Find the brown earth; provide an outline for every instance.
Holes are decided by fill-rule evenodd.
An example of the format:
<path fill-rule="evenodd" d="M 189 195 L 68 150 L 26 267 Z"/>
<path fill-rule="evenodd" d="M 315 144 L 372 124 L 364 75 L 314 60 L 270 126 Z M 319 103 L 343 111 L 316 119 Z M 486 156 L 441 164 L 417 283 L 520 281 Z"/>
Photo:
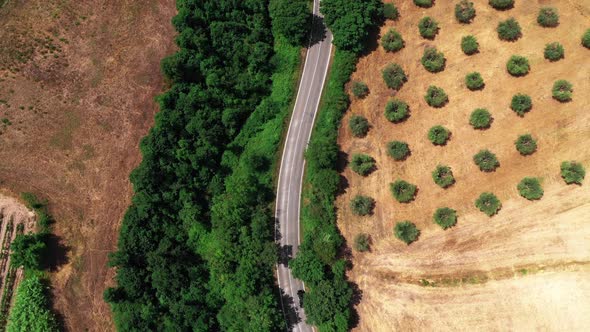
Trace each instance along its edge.
<path fill-rule="evenodd" d="M 589 308 L 590 224 L 590 186 L 587 178 L 583 186 L 566 186 L 559 174 L 560 163 L 565 160 L 577 160 L 590 170 L 590 150 L 585 142 L 590 138 L 590 51 L 580 45 L 581 36 L 590 26 L 590 1 L 517 1 L 514 10 L 496 12 L 484 2 L 476 1 L 477 16 L 472 24 L 462 25 L 456 22 L 453 13 L 455 1 L 438 1 L 431 9 L 419 9 L 410 1 L 393 1 L 400 11 L 401 18 L 382 27 L 381 35 L 394 26 L 405 39 L 405 48 L 397 53 L 387 53 L 380 47 L 361 60 L 352 79 L 367 82 L 371 93 L 364 100 L 354 100 L 343 121 L 339 141 L 342 151 L 349 156 L 356 152 L 367 153 L 376 159 L 377 170 L 364 178 L 346 168 L 343 173 L 348 185 L 337 201 L 339 226 L 349 244 L 355 235 L 364 231 L 372 236 L 371 253 L 355 253 L 350 277 L 362 290 L 362 299 L 358 308 L 360 318 L 359 331 L 410 330 L 586 330 L 590 328 Z M 408 75 L 408 81 L 398 93 L 386 88 L 379 70 L 392 62 L 400 64 Z M 411 116 L 403 124 L 391 124 L 383 115 L 386 102 L 394 96 L 410 104 Z M 546 192 L 540 201 L 531 202 L 519 196 L 515 185 L 525 176 L 539 177 Z M 435 45 L 447 58 L 445 71 L 435 74 L 427 72 L 420 62 L 424 47 Z M 389 184 L 399 178 L 415 184 L 419 190 L 415 200 L 408 204 L 397 203 L 390 193 Z M 408 246 L 393 237 L 393 225 L 400 220 L 411 220 L 422 231 L 418 241 Z M 523 36 L 516 42 L 499 41 L 495 30 L 498 22 L 514 16 L 522 26 Z M 502 202 L 500 213 L 490 219 L 476 208 L 473 201 L 484 191 L 494 192 Z M 367 217 L 352 216 L 348 203 L 355 194 L 369 195 L 376 200 L 374 215 Z M 473 154 L 486 147 L 497 155 L 501 165 L 495 172 L 482 173 L 472 161 Z M 445 206 L 458 210 L 458 225 L 445 231 L 431 221 L 436 208 Z M 535 22 L 539 7 L 548 5 L 559 8 L 561 25 L 552 29 L 542 28 Z M 532 70 L 526 77 L 514 78 L 505 71 L 506 61 L 514 54 L 527 56 Z M 452 166 L 457 183 L 445 190 L 438 187 L 430 176 L 437 163 Z M 449 96 L 450 102 L 440 110 L 429 107 L 423 97 L 429 84 L 442 87 Z M 551 98 L 551 87 L 556 79 L 566 79 L 574 85 L 573 102 L 560 103 Z M 476 108 L 488 108 L 494 119 L 490 129 L 478 132 L 469 125 L 469 115 Z M 369 120 L 371 128 L 366 138 L 353 138 L 346 124 L 352 114 L 361 114 Z M 397 162 L 386 155 L 386 143 L 393 140 L 407 141 L 412 152 L 407 161 Z M 538 140 L 538 152 L 524 158 L 515 150 L 514 143 L 519 134 L 530 133 Z M 445 147 L 435 147 L 426 137 L 429 128 L 439 123 L 450 129 L 453 137 Z M 509 108 L 511 97 L 517 93 L 526 93 L 533 98 L 533 110 L 521 118 Z M 441 28 L 434 41 L 422 39 L 418 33 L 418 21 L 427 14 L 437 20 Z M 544 45 L 557 40 L 565 47 L 565 59 L 553 64 L 543 58 Z M 470 57 L 463 54 L 460 47 L 461 37 L 474 34 L 480 43 L 480 53 Z M 465 87 L 464 76 L 473 71 L 480 72 L 486 84 L 482 91 L 471 92 Z"/>
<path fill-rule="evenodd" d="M 5 119 L 0 125 L 0 187 L 15 193 L 30 191 L 49 201 L 51 213 L 57 220 L 53 230 L 61 239 L 62 245 L 69 248 L 64 263 L 52 276 L 57 311 L 63 316 L 66 327 L 72 331 L 111 331 L 113 327 L 110 310 L 102 299 L 102 291 L 112 282 L 113 272 L 107 268 L 107 253 L 115 249 L 120 221 L 129 203 L 132 189 L 127 176 L 140 160 L 138 143 L 152 125 L 157 106 L 153 98 L 164 89 L 164 84 L 159 68 L 160 59 L 174 51 L 174 33 L 170 21 L 175 12 L 175 2 L 171 0 L 160 1 L 54 0 L 9 0 L 0 11 L 0 118 Z"/>

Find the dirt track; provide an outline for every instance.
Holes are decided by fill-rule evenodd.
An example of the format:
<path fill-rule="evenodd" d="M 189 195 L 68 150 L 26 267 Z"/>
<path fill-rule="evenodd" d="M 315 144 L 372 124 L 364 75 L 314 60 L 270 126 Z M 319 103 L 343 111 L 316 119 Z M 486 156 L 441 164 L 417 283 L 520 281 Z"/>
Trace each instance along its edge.
<path fill-rule="evenodd" d="M 338 200 L 338 224 L 349 243 L 361 231 L 372 236 L 372 253 L 354 255 L 350 278 L 359 284 L 364 296 L 358 306 L 362 331 L 410 330 L 559 330 L 560 322 L 567 320 L 569 330 L 590 329 L 590 319 L 570 307 L 590 307 L 587 264 L 590 260 L 590 183 L 587 178 L 583 186 L 566 186 L 559 175 L 560 161 L 576 159 L 590 169 L 590 150 L 584 142 L 590 137 L 590 112 L 588 108 L 590 85 L 590 52 L 579 44 L 581 36 L 590 25 L 590 0 L 578 1 L 517 1 L 514 10 L 496 12 L 484 2 L 476 2 L 477 17 L 471 25 L 456 24 L 453 14 L 454 2 L 440 1 L 431 9 L 420 9 L 408 1 L 394 1 L 402 15 L 398 22 L 387 22 L 381 33 L 394 26 L 403 36 L 407 46 L 397 54 L 387 53 L 380 47 L 360 61 L 353 79 L 367 82 L 371 93 L 366 99 L 353 101 L 343 123 L 353 114 L 365 115 L 372 126 L 366 138 L 353 138 L 346 125 L 341 129 L 339 141 L 343 152 L 349 156 L 359 151 L 376 158 L 377 170 L 365 179 L 345 168 L 347 187 Z M 385 87 L 379 71 L 390 62 L 399 63 L 410 77 L 398 95 Z M 392 198 L 388 184 L 399 177 L 417 185 L 419 189 L 416 201 L 401 205 Z M 410 104 L 411 117 L 402 124 L 390 124 L 383 115 L 385 103 L 394 96 Z M 525 176 L 541 177 L 545 196 L 538 202 L 527 201 L 518 195 L 516 184 Z M 428 73 L 420 63 L 424 47 L 434 45 L 446 55 L 446 70 L 437 74 Z M 523 28 L 523 37 L 514 43 L 499 41 L 495 30 L 497 22 L 514 16 Z M 421 229 L 420 239 L 408 247 L 395 239 L 392 232 L 395 222 L 408 219 Z M 489 218 L 475 208 L 474 201 L 483 191 L 493 191 L 504 204 L 498 215 Z M 369 217 L 356 217 L 349 212 L 348 201 L 358 193 L 375 197 L 375 214 Z M 481 173 L 473 163 L 472 156 L 482 148 L 488 148 L 498 155 L 501 166 L 494 173 Z M 431 221 L 434 209 L 446 205 L 458 211 L 459 219 L 456 227 L 444 231 Z M 559 8 L 561 23 L 556 29 L 543 29 L 536 24 L 536 15 L 541 4 Z M 512 78 L 505 70 L 506 61 L 513 54 L 528 56 L 532 70 L 526 77 Z M 457 182 L 446 191 L 435 185 L 429 173 L 440 163 L 451 166 Z M 556 79 L 566 79 L 574 84 L 574 101 L 562 104 L 551 98 L 551 86 Z M 443 87 L 451 101 L 440 110 L 427 106 L 422 96 L 430 84 Z M 441 30 L 434 41 L 423 40 L 418 34 L 417 22 L 427 14 L 440 22 Z M 412 154 L 405 162 L 396 162 L 386 155 L 385 144 L 392 140 L 408 141 Z M 484 131 L 474 130 L 468 122 L 470 112 L 481 107 L 489 109 L 494 119 L 491 128 Z M 427 129 L 440 123 L 452 131 L 452 140 L 444 147 L 433 146 L 426 138 Z M 523 133 L 530 133 L 538 140 L 539 150 L 531 156 L 521 157 L 514 147 L 514 140 Z M 517 93 L 528 93 L 533 99 L 533 110 L 520 119 L 509 107 L 511 97 Z M 544 45 L 557 40 L 565 46 L 566 58 L 556 63 L 550 63 L 542 57 Z M 459 47 L 461 36 L 474 33 L 480 43 L 480 53 L 471 57 L 464 55 Z M 465 74 L 480 71 L 486 84 L 482 91 L 471 92 L 464 85 Z M 442 281 L 435 288 L 419 286 L 422 278 Z M 476 282 L 455 284 L 453 280 L 479 278 Z M 581 297 L 567 287 L 580 287 Z M 554 298 L 563 287 L 563 295 L 559 301 Z M 520 268 L 534 274 L 519 275 Z"/>

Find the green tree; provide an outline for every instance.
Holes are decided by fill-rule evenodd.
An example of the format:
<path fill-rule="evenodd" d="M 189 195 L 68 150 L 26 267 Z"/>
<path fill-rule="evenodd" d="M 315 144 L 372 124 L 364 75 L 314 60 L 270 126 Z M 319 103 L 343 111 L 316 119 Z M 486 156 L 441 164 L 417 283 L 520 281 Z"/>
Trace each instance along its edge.
<path fill-rule="evenodd" d="M 558 11 L 556 8 L 550 7 L 544 7 L 540 9 L 537 19 L 537 23 L 542 26 L 545 27 L 555 27 L 559 25 L 559 16 Z"/>
<path fill-rule="evenodd" d="M 416 194 L 417 190 L 416 186 L 403 180 L 398 180 L 390 184 L 390 189 L 394 197 L 398 202 L 402 203 L 406 203 L 411 202 L 414 198 Z"/>
<path fill-rule="evenodd" d="M 428 16 L 421 19 L 418 26 L 420 35 L 424 38 L 427 39 L 434 39 L 438 32 L 439 28 L 438 22 L 430 17 L 429 18 Z"/>
<path fill-rule="evenodd" d="M 471 113 L 469 123 L 476 129 L 486 129 L 490 127 L 492 121 L 492 117 L 488 110 L 486 109 L 481 109 L 481 108 L 475 110 Z"/>
<path fill-rule="evenodd" d="M 553 86 L 552 91 L 553 98 L 561 102 L 566 102 L 571 101 L 572 97 L 573 89 L 573 85 L 567 81 L 565 80 L 559 80 L 555 82 Z"/>
<path fill-rule="evenodd" d="M 350 202 L 350 208 L 354 214 L 359 216 L 363 216 L 372 215 L 375 203 L 374 199 L 370 197 L 361 195 L 356 195 Z"/>
<path fill-rule="evenodd" d="M 544 51 L 544 55 L 545 59 L 549 60 L 552 62 L 554 62 L 564 58 L 564 50 L 563 46 L 559 43 L 558 42 L 554 42 L 552 43 L 546 44 Z"/>
<path fill-rule="evenodd" d="M 529 62 L 527 58 L 522 56 L 514 55 L 513 54 L 507 63 L 507 71 L 513 76 L 524 76 L 529 73 L 530 67 Z"/>
<path fill-rule="evenodd" d="M 474 18 L 476 14 L 476 10 L 475 10 L 473 2 L 472 2 L 466 0 L 462 0 L 455 5 L 455 17 L 458 22 L 465 24 L 469 24 Z"/>
<path fill-rule="evenodd" d="M 364 48 L 364 45 L 370 35 L 370 31 L 378 26 L 383 17 L 383 3 L 379 0 L 323 0 L 320 5 L 321 11 L 324 16 L 324 20 L 327 26 L 334 35 L 333 43 L 339 48 L 357 53 L 361 52 Z"/>
<path fill-rule="evenodd" d="M 272 27 L 274 32 L 284 36 L 292 45 L 302 45 L 308 35 L 311 24 L 311 13 L 309 9 L 307 0 L 295 0 L 291 1 L 271 0 L 269 6 L 269 13 L 272 20 Z"/>
<path fill-rule="evenodd" d="M 495 154 L 490 151 L 486 149 L 485 150 L 481 150 L 476 154 L 474 155 L 473 159 L 475 164 L 479 166 L 480 170 L 484 172 L 491 172 L 496 170 L 496 168 L 500 166 L 500 164 Z"/>
<path fill-rule="evenodd" d="M 409 145 L 405 142 L 399 141 L 392 141 L 387 144 L 387 152 L 390 157 L 397 161 L 401 161 L 406 159 L 410 153 Z"/>
<path fill-rule="evenodd" d="M 41 270 L 43 259 L 46 254 L 46 244 L 42 237 L 45 235 L 28 233 L 30 234 L 18 234 L 10 246 L 12 252 L 11 255 L 11 265 L 18 267 L 23 266 L 27 270 Z"/>
<path fill-rule="evenodd" d="M 403 121 L 409 117 L 409 108 L 408 104 L 398 99 L 394 99 L 387 102 L 385 109 L 385 116 L 389 121 L 394 123 L 398 123 Z"/>
<path fill-rule="evenodd" d="M 382 76 L 387 86 L 388 87 L 395 90 L 399 90 L 407 80 L 407 76 L 401 66 L 397 64 L 390 64 L 382 70 Z"/>
<path fill-rule="evenodd" d="M 514 0 L 489 0 L 489 4 L 494 8 L 498 10 L 507 10 L 513 8 L 514 4 Z"/>
<path fill-rule="evenodd" d="M 590 29 L 587 29 L 583 35 L 581 39 L 581 44 L 585 47 L 589 49 L 590 49 Z"/>
<path fill-rule="evenodd" d="M 358 115 L 352 115 L 349 121 L 349 127 L 352 133 L 355 137 L 365 137 L 369 129 L 369 125 L 368 121 L 365 117 Z"/>
<path fill-rule="evenodd" d="M 305 293 L 304 301 L 306 309 L 307 323 L 318 326 L 323 330 L 330 331 L 345 332 L 347 328 L 346 323 L 350 314 L 348 309 L 352 296 L 352 291 L 346 282 L 341 278 L 335 278 L 335 280 L 323 280 L 317 286 Z M 344 321 L 344 328 L 343 330 L 341 324 L 336 324 L 340 320 Z M 337 329 L 336 325 L 340 326 Z"/>
<path fill-rule="evenodd" d="M 455 225 L 457 221 L 457 216 L 456 211 L 452 209 L 447 207 L 438 208 L 433 215 L 433 219 L 435 223 L 445 230 Z"/>
<path fill-rule="evenodd" d="M 535 152 L 537 148 L 537 143 L 535 139 L 529 134 L 523 134 L 525 135 L 520 135 L 517 139 L 514 144 L 515 144 L 517 150 L 520 154 L 524 156 L 529 155 Z"/>
<path fill-rule="evenodd" d="M 445 106 L 448 101 L 448 96 L 445 91 L 441 88 L 436 86 L 431 85 L 427 90 L 427 91 L 424 97 L 428 105 L 432 107 L 439 108 Z"/>
<path fill-rule="evenodd" d="M 435 145 L 445 145 L 450 137 L 451 134 L 449 130 L 442 126 L 438 125 L 431 128 L 430 129 L 428 133 L 428 139 Z"/>
<path fill-rule="evenodd" d="M 575 161 L 564 161 L 561 165 L 561 175 L 564 180 L 566 184 L 570 184 L 575 183 L 581 185 L 586 173 L 583 165 Z"/>
<path fill-rule="evenodd" d="M 306 247 L 302 247 L 297 254 L 296 259 L 289 260 L 289 265 L 295 277 L 302 280 L 311 285 L 316 285 L 325 279 L 324 264 L 318 257 L 314 251 Z"/>
<path fill-rule="evenodd" d="M 408 245 L 415 241 L 418 237 L 420 233 L 415 224 L 409 221 L 400 221 L 402 222 L 397 222 L 394 228 L 394 233 L 395 237 L 404 242 Z"/>
<path fill-rule="evenodd" d="M 383 14 L 386 19 L 395 20 L 399 19 L 399 12 L 396 6 L 392 3 L 387 3 L 383 5 Z"/>
<path fill-rule="evenodd" d="M 434 0 L 413 0 L 414 4 L 419 7 L 425 8 L 429 8 L 433 6 Z"/>
<path fill-rule="evenodd" d="M 484 81 L 479 72 L 472 72 L 468 74 L 467 74 L 465 78 L 465 83 L 469 90 L 473 91 L 482 89 L 485 85 Z"/>
<path fill-rule="evenodd" d="M 497 32 L 500 39 L 507 41 L 515 41 L 522 36 L 520 24 L 513 18 L 510 19 L 500 22 L 497 28 Z"/>
<path fill-rule="evenodd" d="M 491 217 L 499 211 L 501 207 L 501 202 L 493 193 L 483 192 L 475 202 L 475 206 L 482 212 Z"/>
<path fill-rule="evenodd" d="M 353 81 L 351 90 L 354 96 L 361 99 L 366 97 L 369 93 L 370 92 L 368 87 L 366 83 L 359 81 Z"/>
<path fill-rule="evenodd" d="M 537 200 L 542 198 L 544 192 L 538 179 L 531 177 L 526 177 L 516 186 L 521 196 L 529 200 Z"/>
<path fill-rule="evenodd" d="M 358 154 L 353 154 L 350 165 L 351 169 L 358 174 L 364 176 L 368 175 L 372 171 L 373 171 L 375 166 L 375 162 L 373 158 L 368 155 L 364 154 L 356 153 Z"/>
<path fill-rule="evenodd" d="M 438 51 L 435 47 L 426 47 L 422 56 L 421 61 L 422 64 L 426 70 L 432 73 L 436 73 L 444 70 L 446 60 L 443 53 Z"/>
<path fill-rule="evenodd" d="M 433 180 L 436 184 L 442 188 L 447 188 L 456 182 L 455 181 L 455 180 L 452 170 L 449 166 L 443 165 L 437 165 L 437 166 L 433 172 L 432 171 L 432 176 Z"/>
<path fill-rule="evenodd" d="M 463 52 L 467 55 L 471 55 L 475 54 L 479 52 L 479 45 L 476 38 L 473 35 L 463 36 L 461 43 L 461 48 Z"/>
<path fill-rule="evenodd" d="M 398 32 L 394 29 L 390 29 L 381 39 L 381 44 L 384 49 L 389 52 L 396 52 L 400 50 L 404 47 L 404 41 L 400 33 Z"/>
<path fill-rule="evenodd" d="M 50 308 L 50 303 L 48 297 L 49 292 L 48 287 L 38 276 L 34 275 L 25 278 L 19 285 L 17 289 L 14 304 L 10 310 L 7 327 L 7 332 L 19 332 L 23 331 L 40 332 L 60 331 L 54 314 Z"/>
<path fill-rule="evenodd" d="M 354 241 L 354 249 L 360 252 L 365 252 L 370 250 L 370 237 L 368 234 L 364 233 L 360 233 L 355 236 Z"/>
<path fill-rule="evenodd" d="M 518 94 L 513 96 L 510 107 L 515 112 L 521 117 L 532 109 L 532 100 L 530 96 L 523 94 Z"/>

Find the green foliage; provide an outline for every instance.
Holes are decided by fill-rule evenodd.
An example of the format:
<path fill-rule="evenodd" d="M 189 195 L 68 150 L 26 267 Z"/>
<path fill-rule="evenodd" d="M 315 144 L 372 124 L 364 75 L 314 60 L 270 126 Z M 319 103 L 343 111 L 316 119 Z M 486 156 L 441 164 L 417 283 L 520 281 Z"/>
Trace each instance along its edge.
<path fill-rule="evenodd" d="M 513 76 L 524 76 L 529 73 L 530 67 L 529 62 L 527 58 L 526 58 L 522 56 L 514 55 L 513 54 L 507 63 L 507 71 Z"/>
<path fill-rule="evenodd" d="M 465 24 L 471 23 L 476 15 L 476 11 L 473 2 L 466 0 L 462 0 L 455 5 L 455 17 L 458 22 Z"/>
<path fill-rule="evenodd" d="M 399 19 L 399 12 L 396 6 L 392 3 L 387 3 L 383 5 L 383 14 L 386 19 L 395 20 Z"/>
<path fill-rule="evenodd" d="M 47 252 L 47 247 L 45 242 L 44 235 L 31 233 L 29 234 L 18 234 L 10 245 L 11 251 L 11 265 L 15 267 L 23 267 L 27 270 L 41 270 L 42 268 L 43 258 L 46 257 Z"/>
<path fill-rule="evenodd" d="M 383 3 L 379 0 L 325 0 L 320 3 L 320 9 L 324 17 L 324 21 L 334 36 L 333 43 L 338 48 L 358 53 L 363 50 L 372 30 L 378 26 L 383 17 Z"/>
<path fill-rule="evenodd" d="M 471 55 L 475 54 L 479 52 L 479 45 L 476 38 L 475 37 L 471 35 L 467 35 L 462 38 L 461 45 L 462 51 L 467 55 Z"/>
<path fill-rule="evenodd" d="M 581 39 L 581 44 L 585 47 L 589 49 L 590 49 L 590 29 L 586 30 Z"/>
<path fill-rule="evenodd" d="M 525 177 L 517 186 L 520 195 L 525 198 L 529 200 L 536 200 L 541 199 L 544 193 L 539 181 L 537 178 L 529 177 Z"/>
<path fill-rule="evenodd" d="M 389 121 L 394 123 L 398 123 L 403 121 L 409 117 L 409 108 L 408 104 L 398 99 L 394 99 L 387 102 L 385 109 L 385 116 Z"/>
<path fill-rule="evenodd" d="M 10 332 L 33 331 L 43 332 L 59 331 L 57 321 L 55 316 L 51 309 L 49 298 L 49 288 L 44 280 L 41 280 L 38 275 L 28 276 L 22 280 L 17 289 L 14 304 L 11 308 L 6 331 Z"/>
<path fill-rule="evenodd" d="M 439 208 L 435 211 L 433 216 L 434 222 L 438 225 L 445 230 L 455 225 L 457 221 L 457 216 L 456 211 L 452 209 L 447 207 Z"/>
<path fill-rule="evenodd" d="M 349 127 L 351 131 L 355 137 L 365 137 L 369 129 L 369 125 L 368 121 L 365 117 L 357 115 L 352 115 L 349 121 Z"/>
<path fill-rule="evenodd" d="M 575 183 L 581 185 L 583 180 L 585 177 L 585 169 L 582 164 L 575 161 L 564 161 L 561 165 L 561 175 L 564 180 L 566 184 L 570 184 Z"/>
<path fill-rule="evenodd" d="M 401 35 L 401 34 L 394 29 L 390 29 L 381 39 L 381 44 L 384 49 L 389 52 L 396 52 L 400 50 L 404 47 L 404 41 Z"/>
<path fill-rule="evenodd" d="M 398 202 L 402 203 L 406 203 L 411 202 L 414 198 L 416 194 L 417 190 L 416 186 L 403 180 L 398 180 L 390 184 L 390 189 L 394 197 Z"/>
<path fill-rule="evenodd" d="M 397 222 L 394 228 L 394 233 L 395 237 L 404 242 L 408 245 L 415 241 L 418 237 L 420 233 L 415 224 L 409 221 L 400 221 L 402 222 Z"/>
<path fill-rule="evenodd" d="M 473 72 L 468 74 L 467 74 L 465 78 L 465 83 L 469 90 L 473 91 L 482 89 L 485 85 L 484 81 L 479 72 Z"/>
<path fill-rule="evenodd" d="M 387 154 L 395 160 L 397 161 L 401 161 L 406 159 L 410 153 L 409 145 L 405 142 L 399 141 L 392 141 L 387 144 Z"/>
<path fill-rule="evenodd" d="M 430 129 L 428 133 L 428 139 L 435 145 L 445 145 L 450 137 L 451 134 L 449 130 L 444 127 L 440 125 L 436 125 L 431 128 Z"/>
<path fill-rule="evenodd" d="M 424 8 L 429 8 L 433 6 L 434 0 L 413 0 L 414 4 L 417 6 Z"/>
<path fill-rule="evenodd" d="M 553 98 L 561 102 L 566 102 L 571 101 L 572 97 L 573 89 L 573 85 L 567 81 L 565 80 L 559 80 L 555 82 L 553 86 L 552 91 Z"/>
<path fill-rule="evenodd" d="M 311 24 L 311 13 L 309 9 L 307 0 L 295 0 L 291 1 L 271 0 L 269 4 L 269 13 L 272 20 L 272 26 L 274 34 L 279 34 L 283 36 L 293 45 L 302 45 L 308 35 Z"/>
<path fill-rule="evenodd" d="M 365 82 L 358 81 L 354 81 L 352 84 L 351 90 L 354 96 L 361 99 L 366 97 L 369 93 L 369 89 Z"/>
<path fill-rule="evenodd" d="M 422 56 L 421 61 L 422 64 L 426 70 L 432 73 L 436 73 L 444 70 L 446 60 L 443 53 L 438 51 L 435 47 L 426 47 Z"/>
<path fill-rule="evenodd" d="M 529 155 L 535 152 L 537 148 L 537 143 L 535 139 L 529 134 L 523 134 L 525 135 L 520 135 L 515 142 L 515 145 L 517 150 L 520 154 L 524 156 Z"/>
<path fill-rule="evenodd" d="M 382 76 L 387 86 L 388 87 L 395 90 L 399 90 L 407 80 L 407 77 L 404 71 L 400 65 L 393 63 L 385 67 L 382 71 Z"/>
<path fill-rule="evenodd" d="M 320 331 L 333 331 L 344 332 L 348 330 L 349 304 L 352 298 L 352 290 L 343 277 L 338 276 L 331 280 L 323 280 L 304 295 L 304 305 L 312 310 L 306 310 L 307 322 L 314 325 L 318 326 Z"/>
<path fill-rule="evenodd" d="M 555 27 L 559 25 L 559 16 L 558 11 L 556 8 L 550 7 L 544 7 L 540 9 L 537 19 L 537 23 L 542 26 L 545 27 Z"/>
<path fill-rule="evenodd" d="M 450 167 L 445 165 L 437 165 L 436 169 L 432 172 L 432 176 L 433 180 L 436 184 L 442 188 L 447 188 L 453 184 L 455 183 L 455 179 L 453 175 L 452 171 Z"/>
<path fill-rule="evenodd" d="M 374 170 L 375 166 L 375 162 L 373 158 L 368 155 L 364 154 L 354 154 L 351 159 L 350 166 L 353 171 L 360 175 L 365 176 L 369 174 L 370 172 Z"/>
<path fill-rule="evenodd" d="M 473 159 L 475 164 L 478 165 L 481 171 L 488 172 L 495 171 L 496 168 L 500 166 L 499 162 L 495 154 L 490 151 L 486 149 L 485 150 L 481 150 L 476 154 L 474 155 Z"/>
<path fill-rule="evenodd" d="M 370 250 L 370 237 L 368 234 L 364 233 L 360 233 L 355 236 L 354 241 L 354 249 L 360 252 L 365 252 Z"/>
<path fill-rule="evenodd" d="M 476 109 L 471 113 L 469 123 L 476 129 L 486 129 L 490 127 L 492 121 L 492 117 L 488 110 L 487 109 L 483 109 L 479 108 L 481 109 Z"/>
<path fill-rule="evenodd" d="M 498 10 L 505 10 L 513 8 L 514 4 L 514 0 L 489 0 L 489 4 L 494 8 Z"/>
<path fill-rule="evenodd" d="M 521 117 L 532 109 L 532 100 L 530 96 L 523 94 L 518 94 L 513 96 L 511 103 L 511 109 L 515 112 Z"/>
<path fill-rule="evenodd" d="M 448 97 L 444 90 L 442 88 L 435 86 L 431 85 L 427 90 L 425 97 L 424 96 L 425 100 L 429 106 L 437 108 L 443 107 L 448 101 Z"/>
<path fill-rule="evenodd" d="M 501 208 L 501 203 L 499 199 L 492 193 L 488 192 L 483 192 L 475 202 L 475 206 L 482 212 L 491 217 L 497 213 Z"/>
<path fill-rule="evenodd" d="M 515 41 L 522 36 L 520 24 L 513 18 L 511 18 L 506 20 L 499 23 L 497 30 L 498 35 L 501 40 L 510 41 Z"/>
<path fill-rule="evenodd" d="M 354 214 L 360 216 L 364 216 L 372 214 L 374 209 L 375 201 L 371 197 L 359 195 L 356 195 L 350 202 L 350 208 Z"/>
<path fill-rule="evenodd" d="M 544 58 L 553 62 L 564 58 L 564 50 L 563 46 L 559 43 L 558 42 L 554 42 L 546 45 L 544 51 Z"/>
<path fill-rule="evenodd" d="M 434 39 L 438 32 L 439 28 L 438 22 L 433 19 L 432 18 L 427 16 L 421 19 L 418 26 L 420 35 L 424 38 L 427 39 Z"/>

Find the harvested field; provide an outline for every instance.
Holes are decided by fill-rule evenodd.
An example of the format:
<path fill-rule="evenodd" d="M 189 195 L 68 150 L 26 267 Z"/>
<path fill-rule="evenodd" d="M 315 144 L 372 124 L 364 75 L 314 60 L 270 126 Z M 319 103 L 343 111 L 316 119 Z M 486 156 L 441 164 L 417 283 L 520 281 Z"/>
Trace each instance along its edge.
<path fill-rule="evenodd" d="M 347 159 L 355 153 L 366 153 L 376 159 L 376 170 L 365 178 L 345 167 L 346 188 L 337 201 L 339 227 L 350 244 L 358 233 L 369 233 L 372 240 L 371 253 L 355 253 L 349 277 L 358 284 L 363 294 L 358 310 L 360 317 L 359 331 L 413 330 L 549 330 L 562 330 L 560 322 L 568 321 L 565 330 L 589 330 L 590 318 L 583 311 L 590 307 L 587 279 L 590 260 L 590 185 L 588 177 L 582 186 L 566 185 L 560 175 L 560 163 L 566 160 L 577 160 L 590 170 L 590 150 L 584 142 L 590 138 L 590 51 L 580 45 L 581 36 L 590 26 L 590 1 L 517 1 L 514 9 L 498 12 L 485 2 L 475 2 L 477 16 L 472 24 L 460 25 L 453 15 L 455 2 L 439 1 L 430 9 L 417 8 L 411 1 L 393 1 L 401 14 L 399 21 L 389 21 L 381 28 L 381 36 L 394 26 L 405 40 L 405 47 L 397 53 L 386 53 L 381 46 L 360 60 L 353 80 L 366 81 L 371 93 L 364 99 L 354 99 L 340 131 L 339 142 Z M 399 92 L 388 89 L 381 77 L 381 69 L 391 62 L 400 64 L 409 78 Z M 519 195 L 516 186 L 526 176 L 540 177 L 545 193 L 539 201 L 528 201 Z M 420 61 L 426 46 L 436 46 L 446 57 L 446 69 L 436 74 L 426 71 Z M 409 103 L 411 115 L 405 122 L 393 124 L 384 117 L 385 104 L 394 97 Z M 402 179 L 418 186 L 418 194 L 412 203 L 398 203 L 390 193 L 389 183 Z M 393 226 L 402 219 L 414 222 L 422 232 L 417 241 L 407 246 L 393 236 Z M 496 32 L 497 23 L 513 16 L 522 26 L 522 37 L 514 42 L 500 41 Z M 476 208 L 474 202 L 482 192 L 493 192 L 502 202 L 502 209 L 491 219 Z M 357 194 L 374 197 L 376 204 L 373 216 L 359 217 L 351 213 L 348 202 Z M 493 172 L 481 172 L 471 159 L 480 149 L 490 149 L 497 157 L 501 166 Z M 551 97 L 552 82 L 564 78 L 574 85 L 573 101 L 561 104 Z M 555 28 L 542 28 L 535 22 L 541 6 L 553 6 L 559 10 L 561 24 Z M 458 223 L 445 231 L 432 221 L 435 209 L 446 206 L 457 210 Z M 423 96 L 430 84 L 443 88 L 449 96 L 449 103 L 440 109 L 427 106 Z M 431 173 L 439 163 L 452 167 L 456 183 L 445 190 L 433 182 Z M 514 54 L 528 57 L 531 69 L 527 76 L 513 77 L 506 70 L 506 62 Z M 422 16 L 430 16 L 440 23 L 440 32 L 433 41 L 420 38 L 417 26 Z M 477 108 L 487 108 L 494 119 L 489 130 L 475 130 L 469 123 L 470 113 Z M 347 125 L 349 117 L 356 114 L 365 116 L 372 127 L 365 138 L 354 138 Z M 511 97 L 518 93 L 530 94 L 534 108 L 522 118 L 510 109 Z M 529 132 L 537 140 L 538 150 L 530 156 L 521 156 L 513 144 L 518 136 Z M 395 140 L 406 141 L 412 153 L 405 161 L 395 161 L 387 155 L 386 143 Z M 435 125 L 443 125 L 453 133 L 446 146 L 435 146 L 427 138 L 427 131 Z M 557 41 L 565 47 L 565 59 L 551 63 L 543 57 L 544 45 Z M 461 38 L 470 33 L 478 39 L 481 51 L 471 57 L 460 50 Z M 465 75 L 475 71 L 481 73 L 486 85 L 481 91 L 470 91 L 464 84 Z"/>
<path fill-rule="evenodd" d="M 165 88 L 160 69 L 160 59 L 174 51 L 174 32 L 170 21 L 176 11 L 173 0 L 158 1 L 54 0 L 9 0 L 0 10 L 0 143 L 0 187 L 14 193 L 27 191 L 49 201 L 50 213 L 56 220 L 53 230 L 67 251 L 61 265 L 52 275 L 56 309 L 62 316 L 69 331 L 112 331 L 113 327 L 109 308 L 102 298 L 103 289 L 112 284 L 113 271 L 107 268 L 107 254 L 115 248 L 120 221 L 129 204 L 132 189 L 128 179 L 130 172 L 140 161 L 139 142 L 151 126 L 157 106 L 153 98 Z"/>

